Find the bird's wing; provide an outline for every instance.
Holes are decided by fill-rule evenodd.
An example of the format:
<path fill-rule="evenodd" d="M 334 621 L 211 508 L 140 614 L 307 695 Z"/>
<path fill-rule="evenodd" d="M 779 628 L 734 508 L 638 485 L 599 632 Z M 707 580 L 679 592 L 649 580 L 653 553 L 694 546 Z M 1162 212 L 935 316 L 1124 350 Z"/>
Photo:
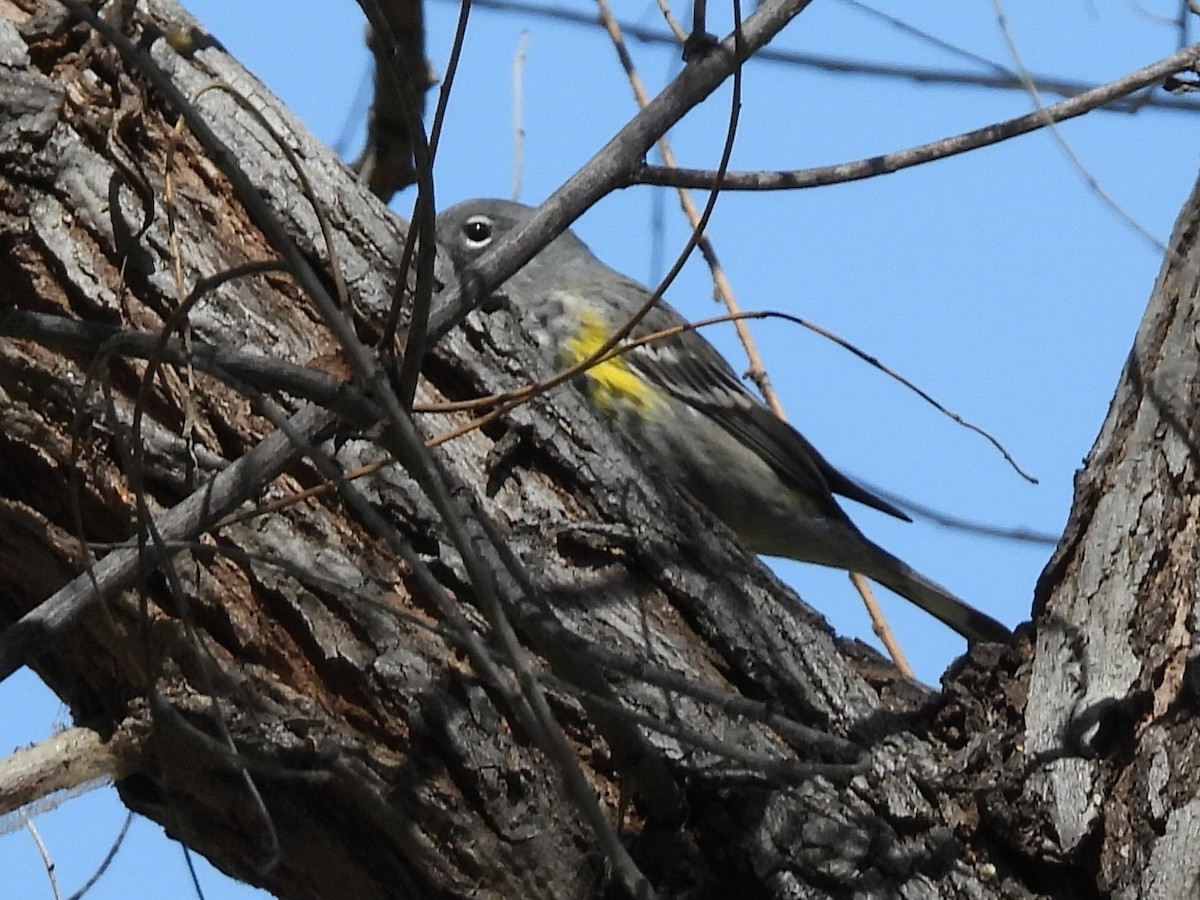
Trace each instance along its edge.
<path fill-rule="evenodd" d="M 832 494 L 838 494 L 905 520 L 910 518 L 896 507 L 857 484 L 831 465 L 804 436 L 776 415 L 744 387 L 728 363 L 705 340 L 695 341 L 695 335 L 680 335 L 639 346 L 626 354 L 629 365 L 672 396 L 707 416 L 755 451 L 774 469 L 823 508 L 836 507 Z M 646 324 L 650 328 L 666 320 L 661 315 Z"/>

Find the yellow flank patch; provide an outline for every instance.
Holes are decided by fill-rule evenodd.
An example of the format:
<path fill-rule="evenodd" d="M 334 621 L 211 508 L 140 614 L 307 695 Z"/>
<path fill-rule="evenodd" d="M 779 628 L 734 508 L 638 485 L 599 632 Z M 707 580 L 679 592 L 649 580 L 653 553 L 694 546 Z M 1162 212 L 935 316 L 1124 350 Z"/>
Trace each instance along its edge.
<path fill-rule="evenodd" d="M 592 400 L 607 414 L 614 414 L 632 408 L 640 415 L 665 402 L 664 394 L 639 377 L 629 366 L 623 356 L 617 356 L 592 366 L 585 371 Z M 569 365 L 575 365 L 587 359 L 604 345 L 610 335 L 602 319 L 595 312 L 585 311 L 581 315 L 579 328 L 562 349 L 563 360 Z"/>
<path fill-rule="evenodd" d="M 807 509 L 813 510 L 817 509 L 817 503 L 811 495 L 798 489 L 793 489 L 789 491 L 793 504 L 797 506 L 801 506 Z"/>

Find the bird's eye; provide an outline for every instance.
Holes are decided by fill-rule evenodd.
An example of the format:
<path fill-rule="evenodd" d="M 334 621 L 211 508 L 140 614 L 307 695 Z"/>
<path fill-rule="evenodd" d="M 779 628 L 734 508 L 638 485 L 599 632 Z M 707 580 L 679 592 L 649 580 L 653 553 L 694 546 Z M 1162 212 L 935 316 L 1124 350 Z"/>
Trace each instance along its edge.
<path fill-rule="evenodd" d="M 474 249 L 481 249 L 489 244 L 493 235 L 493 223 L 490 217 L 482 215 L 477 215 L 467 219 L 462 228 L 462 232 L 467 244 Z"/>

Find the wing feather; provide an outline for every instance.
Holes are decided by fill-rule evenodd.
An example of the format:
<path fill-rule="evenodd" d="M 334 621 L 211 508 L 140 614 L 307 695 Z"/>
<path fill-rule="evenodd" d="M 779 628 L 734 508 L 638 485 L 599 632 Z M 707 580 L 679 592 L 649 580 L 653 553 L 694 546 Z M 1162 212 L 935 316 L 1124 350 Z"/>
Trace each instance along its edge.
<path fill-rule="evenodd" d="M 678 335 L 634 348 L 627 355 L 630 366 L 674 397 L 703 413 L 755 451 L 783 477 L 826 509 L 839 509 L 831 494 L 838 494 L 904 520 L 910 518 L 896 507 L 856 483 L 829 463 L 803 435 L 778 417 L 746 388 L 725 360 L 708 344 L 684 343 Z"/>

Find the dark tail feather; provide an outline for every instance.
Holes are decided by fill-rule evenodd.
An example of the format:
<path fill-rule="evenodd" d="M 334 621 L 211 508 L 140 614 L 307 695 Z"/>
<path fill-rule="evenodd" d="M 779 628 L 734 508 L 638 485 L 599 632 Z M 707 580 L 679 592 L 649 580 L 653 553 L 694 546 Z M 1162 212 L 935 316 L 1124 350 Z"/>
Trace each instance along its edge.
<path fill-rule="evenodd" d="M 971 642 L 1006 642 L 1011 635 L 1010 630 L 996 620 L 960 600 L 944 588 L 923 576 L 895 557 L 876 547 L 882 559 L 863 574 L 901 595 L 936 618 Z"/>

